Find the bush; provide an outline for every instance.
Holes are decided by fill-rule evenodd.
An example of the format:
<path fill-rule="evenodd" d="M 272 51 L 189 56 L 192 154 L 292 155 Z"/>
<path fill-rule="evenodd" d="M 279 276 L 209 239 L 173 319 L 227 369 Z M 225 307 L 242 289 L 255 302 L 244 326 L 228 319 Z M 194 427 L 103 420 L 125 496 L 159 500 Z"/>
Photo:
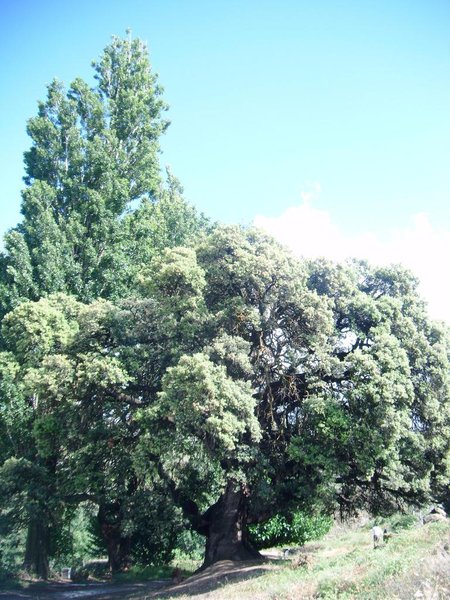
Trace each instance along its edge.
<path fill-rule="evenodd" d="M 25 544 L 24 544 L 26 532 L 25 530 L 20 530 L 20 531 L 7 535 L 0 533 L 0 581 L 3 581 L 15 575 L 21 568 L 23 557 Z"/>
<path fill-rule="evenodd" d="M 89 574 L 88 570 L 87 570 L 83 568 L 73 568 L 71 574 L 71 580 L 76 583 L 79 583 L 84 582 L 88 580 Z"/>
<path fill-rule="evenodd" d="M 307 515 L 301 512 L 296 512 L 290 519 L 280 514 L 273 517 L 264 523 L 249 526 L 250 540 L 256 548 L 261 549 L 281 545 L 293 544 L 302 545 L 306 542 L 311 540 L 318 539 L 324 535 L 330 530 L 333 521 L 331 517 L 323 515 Z"/>
<path fill-rule="evenodd" d="M 393 516 L 389 521 L 389 525 L 393 532 L 397 532 L 406 529 L 410 529 L 417 525 L 418 521 L 417 515 L 409 514 L 399 514 Z"/>
<path fill-rule="evenodd" d="M 205 549 L 205 537 L 189 529 L 186 529 L 179 534 L 176 541 L 176 545 L 174 553 L 174 561 L 178 562 L 184 560 L 202 560 Z"/>
<path fill-rule="evenodd" d="M 383 528 L 387 527 L 389 531 L 396 533 L 401 531 L 405 529 L 410 529 L 418 525 L 419 519 L 417 515 L 411 512 L 409 513 L 396 513 L 392 515 L 388 518 L 384 517 L 376 517 L 372 523 L 379 526 Z"/>
<path fill-rule="evenodd" d="M 113 580 L 120 583 L 144 581 L 149 581 L 157 579 L 169 579 L 172 573 L 173 567 L 169 565 L 159 566 L 152 566 L 134 565 L 125 572 L 117 573 L 113 575 Z"/>
<path fill-rule="evenodd" d="M 108 559 L 98 559 L 96 560 L 91 560 L 87 562 L 83 565 L 83 569 L 87 571 L 89 575 L 95 578 L 105 578 L 109 573 Z"/>

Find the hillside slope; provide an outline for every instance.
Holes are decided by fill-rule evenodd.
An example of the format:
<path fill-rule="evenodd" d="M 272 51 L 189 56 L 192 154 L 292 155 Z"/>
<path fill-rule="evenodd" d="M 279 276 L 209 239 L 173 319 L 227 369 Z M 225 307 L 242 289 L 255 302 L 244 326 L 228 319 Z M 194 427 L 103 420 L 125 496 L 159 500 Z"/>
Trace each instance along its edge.
<path fill-rule="evenodd" d="M 412 599 L 442 600 L 450 597 L 450 520 L 443 521 L 400 531 L 392 536 L 388 543 L 374 550 L 369 525 L 355 530 L 346 530 L 335 531 L 320 542 L 307 544 L 284 561 L 281 553 L 266 565 L 250 563 L 237 567 L 237 563 L 220 563 L 170 589 L 164 594 L 153 595 L 146 598 L 176 598 L 180 600 L 305 600 L 314 598 L 331 599 Z"/>

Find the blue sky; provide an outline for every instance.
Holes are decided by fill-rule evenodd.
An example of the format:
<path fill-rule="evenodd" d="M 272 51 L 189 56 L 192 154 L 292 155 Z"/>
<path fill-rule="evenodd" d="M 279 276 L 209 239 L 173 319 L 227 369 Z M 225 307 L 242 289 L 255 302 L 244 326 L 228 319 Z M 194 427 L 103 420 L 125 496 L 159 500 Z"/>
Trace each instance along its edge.
<path fill-rule="evenodd" d="M 170 164 L 185 188 L 186 197 L 211 217 L 228 222 L 250 223 L 254 219 L 303 255 L 314 251 L 339 260 L 350 254 L 366 256 L 376 262 L 403 261 L 420 276 L 434 316 L 450 320 L 443 298 L 449 290 L 445 281 L 445 256 L 450 238 L 450 6 L 449 0 L 269 1 L 83 0 L 0 0 L 1 35 L 0 158 L 2 169 L 0 192 L 0 234 L 18 222 L 23 171 L 22 154 L 29 147 L 25 121 L 36 113 L 37 101 L 45 96 L 45 86 L 55 77 L 67 83 L 77 76 L 92 80 L 91 60 L 97 59 L 112 34 L 124 35 L 127 28 L 149 43 L 151 60 L 164 88 L 172 124 L 163 140 L 162 164 Z"/>

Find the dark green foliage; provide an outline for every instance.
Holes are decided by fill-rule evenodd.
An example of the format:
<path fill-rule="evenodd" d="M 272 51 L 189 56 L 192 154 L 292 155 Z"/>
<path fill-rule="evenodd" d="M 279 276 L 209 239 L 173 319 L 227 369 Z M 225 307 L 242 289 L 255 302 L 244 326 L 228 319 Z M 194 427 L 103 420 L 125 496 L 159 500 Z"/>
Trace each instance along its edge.
<path fill-rule="evenodd" d="M 249 529 L 251 542 L 259 549 L 268 548 L 283 545 L 296 545 L 300 546 L 311 540 L 319 539 L 328 532 L 332 525 L 333 521 L 332 517 L 325 515 L 314 516 L 299 512 L 296 512 L 288 518 L 280 514 L 274 516 L 265 523 L 250 525 Z"/>
<path fill-rule="evenodd" d="M 60 520 L 60 525 L 53 539 L 53 543 L 50 553 L 52 570 L 59 573 L 63 567 L 71 566 L 81 568 L 85 562 L 103 556 L 107 555 L 106 547 L 97 529 L 96 508 L 94 504 L 84 503 L 77 506 L 73 505 L 66 506 Z"/>
<path fill-rule="evenodd" d="M 0 521 L 0 584 L 7 579 L 13 578 L 22 566 L 25 547 L 25 542 L 26 534 L 25 530 L 20 530 L 13 533 L 6 533 Z"/>
<path fill-rule="evenodd" d="M 200 531 L 214 530 L 230 486 L 243 495 L 242 504 L 248 512 L 248 523 L 278 514 L 281 506 L 286 514 L 318 507 L 331 513 L 338 507 L 345 513 L 367 508 L 377 514 L 387 514 L 409 504 L 421 504 L 440 491 L 448 480 L 449 425 L 447 331 L 428 320 L 411 274 L 400 268 L 374 269 L 362 262 L 339 266 L 323 262 L 300 264 L 260 232 L 235 228 L 218 229 L 198 245 L 196 254 L 178 248 L 161 257 L 148 276 L 147 293 L 156 299 L 165 313 L 165 324 L 175 347 L 185 352 L 167 369 L 156 405 L 146 412 L 145 426 L 174 443 L 163 447 L 163 466 L 181 494 L 197 504 L 192 516 Z M 233 400 L 243 395 L 238 404 L 239 417 Z"/>
<path fill-rule="evenodd" d="M 4 498 L 22 495 L 28 508 L 20 513 L 23 524 L 34 527 L 37 519 L 51 530 L 64 531 L 65 507 L 87 497 L 98 506 L 98 524 L 115 570 L 131 559 L 158 564 L 170 558 L 182 522 L 178 504 L 198 532 L 207 532 L 221 516 L 224 484 L 233 503 L 241 493 L 249 524 L 267 514 L 266 524 L 253 528 L 248 539 L 258 546 L 301 542 L 325 524 L 305 517 L 307 507 L 352 510 L 367 506 L 374 512 L 386 514 L 401 503 L 425 502 L 445 481 L 449 426 L 445 331 L 428 322 L 411 280 L 403 271 L 377 272 L 362 264 L 344 268 L 319 263 L 305 268 L 259 232 L 219 228 L 194 248 L 165 249 L 142 274 L 140 285 L 144 299 L 127 300 L 117 306 L 102 300 L 85 305 L 61 294 L 20 305 L 3 319 L 4 395 L 16 398 L 15 385 L 31 400 L 33 419 L 29 433 L 34 451 L 16 462 L 6 461 L 2 468 L 15 473 L 4 489 Z M 61 533 L 48 539 L 48 552 L 63 555 L 69 544 Z"/>
<path fill-rule="evenodd" d="M 205 538 L 189 528 L 189 523 L 184 524 L 187 528 L 182 531 L 178 536 L 176 540 L 174 554 L 174 560 L 182 561 L 188 559 L 188 560 L 201 561 L 204 556 L 205 548 Z"/>
<path fill-rule="evenodd" d="M 416 527 L 418 523 L 418 516 L 413 514 L 395 514 L 387 520 L 378 520 L 384 527 L 387 523 L 388 530 L 395 533 L 406 529 L 410 529 Z"/>
<path fill-rule="evenodd" d="M 134 560 L 157 564 L 170 558 L 182 525 L 182 511 L 194 530 L 208 537 L 207 553 L 214 558 L 211 542 L 225 514 L 234 514 L 246 544 L 299 543 L 324 523 L 307 520 L 307 510 L 352 512 L 365 507 L 378 514 L 387 514 L 402 505 L 423 503 L 444 490 L 448 469 L 449 425 L 446 330 L 428 321 L 410 275 L 401 270 L 379 271 L 362 264 L 340 267 L 319 263 L 303 266 L 261 233 L 225 227 L 200 240 L 196 248 L 177 247 L 163 250 L 140 275 L 141 297 L 115 304 L 100 300 L 87 305 L 60 294 L 19 305 L 3 319 L 3 394 L 21 405 L 29 443 L 20 458 L 6 460 L 2 468 L 4 503 L 35 536 L 38 525 L 48 531 L 48 554 L 64 555 L 71 542 L 63 536 L 69 508 L 88 498 L 97 508 L 98 525 L 114 571 Z M 3 427 L 20 441 L 11 419 L 2 419 Z M 247 536 L 247 526 L 262 519 L 266 520 Z"/>
<path fill-rule="evenodd" d="M 445 328 L 428 320 L 423 303 L 416 292 L 417 282 L 410 273 L 399 267 L 374 269 L 362 262 L 346 266 L 336 266 L 319 261 L 311 265 L 311 273 L 308 284 L 322 296 L 332 301 L 336 326 L 321 392 L 304 403 L 308 413 L 308 425 L 294 441 L 289 452 L 324 490 L 339 496 L 342 511 L 368 506 L 373 512 L 386 514 L 402 507 L 404 502 L 422 504 L 430 495 L 438 495 L 448 481 L 447 462 L 450 440 L 450 402 L 448 378 L 448 333 Z"/>

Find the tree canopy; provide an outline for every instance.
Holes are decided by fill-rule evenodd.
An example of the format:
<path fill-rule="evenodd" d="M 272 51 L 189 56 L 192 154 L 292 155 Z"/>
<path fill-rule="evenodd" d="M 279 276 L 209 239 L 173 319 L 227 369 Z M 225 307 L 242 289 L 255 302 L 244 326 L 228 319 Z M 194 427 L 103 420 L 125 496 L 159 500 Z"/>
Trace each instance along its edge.
<path fill-rule="evenodd" d="M 77 78 L 66 91 L 55 81 L 28 127 L 33 146 L 25 156 L 26 172 L 22 222 L 6 236 L 0 276 L 1 331 L 0 336 L 0 532 L 28 531 L 23 564 L 45 578 L 49 571 L 49 557 L 60 553 L 75 509 L 88 503 L 112 570 L 119 570 L 135 559 L 154 563 L 170 556 L 180 532 L 189 529 L 206 537 L 205 565 L 223 559 L 257 558 L 248 527 L 274 518 L 292 519 L 297 512 L 350 513 L 365 508 L 378 515 L 435 499 L 447 500 L 450 463 L 450 404 L 448 374 L 449 328 L 429 320 L 414 277 L 400 266 L 378 268 L 358 260 L 339 265 L 323 260 L 301 261 L 267 235 L 253 228 L 212 225 L 183 199 L 181 186 L 169 170 L 164 182 L 159 163 L 159 137 L 168 125 L 161 116 L 166 108 L 142 42 L 114 38 L 94 67 L 97 84 L 92 88 Z"/>
<path fill-rule="evenodd" d="M 164 185 L 159 160 L 159 139 L 170 123 L 162 117 L 168 107 L 162 99 L 162 90 L 151 68 L 146 47 L 141 41 L 114 37 L 97 62 L 93 63 L 96 85 L 92 87 L 78 77 L 67 89 L 56 79 L 48 87 L 46 100 L 38 103 L 38 116 L 29 119 L 27 130 L 32 142 L 30 150 L 25 153 L 25 189 L 22 196 L 22 222 L 5 236 L 5 252 L 1 260 L 0 301 L 4 311 L 27 299 L 37 300 L 47 293 L 66 292 L 86 302 L 100 297 L 117 299 L 131 293 L 139 264 L 163 246 L 188 242 L 188 237 L 207 222 L 182 200 L 182 189 L 170 172 Z"/>
<path fill-rule="evenodd" d="M 298 506 L 351 512 L 364 507 L 379 513 L 401 508 L 404 502 L 422 503 L 446 485 L 448 475 L 449 427 L 447 336 L 445 329 L 428 321 L 413 278 L 401 268 L 374 269 L 363 263 L 338 267 L 321 261 L 308 264 L 299 263 L 273 241 L 257 231 L 228 228 L 217 230 L 197 248 L 197 265 L 178 256 L 175 267 L 173 251 L 168 251 L 161 289 L 157 273 L 152 275 L 152 286 L 176 330 L 183 329 L 182 344 L 188 339 L 197 340 L 164 375 L 156 404 L 141 412 L 149 430 L 174 444 L 164 443 L 163 464 L 179 493 L 190 502 L 184 507 L 198 531 L 224 538 L 224 529 L 217 530 L 217 522 L 224 518 L 227 489 L 236 505 L 236 540 L 245 539 L 244 517 L 247 523 L 262 521 L 276 514 L 292 512 Z M 198 333 L 187 336 L 178 310 L 188 299 L 194 311 L 182 310 Z M 246 554 L 236 543 L 235 554 L 227 547 L 222 554 L 215 546 L 206 561 Z M 189 285 L 194 275 L 200 286 Z"/>

